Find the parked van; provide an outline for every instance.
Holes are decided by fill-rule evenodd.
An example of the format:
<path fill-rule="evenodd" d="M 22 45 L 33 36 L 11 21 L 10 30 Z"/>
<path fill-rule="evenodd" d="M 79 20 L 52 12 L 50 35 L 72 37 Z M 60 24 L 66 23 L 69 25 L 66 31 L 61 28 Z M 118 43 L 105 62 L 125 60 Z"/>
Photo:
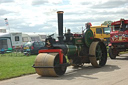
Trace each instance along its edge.
<path fill-rule="evenodd" d="M 13 49 L 14 48 L 22 48 L 22 33 L 18 32 L 13 32 L 9 33 L 0 33 L 1 44 L 2 43 L 6 41 L 8 42 L 6 43 L 10 46 L 11 43 Z M 10 44 L 8 43 L 11 42 Z M 9 40 L 10 38 L 10 42 Z M 8 40 L 5 40 L 6 39 Z M 5 48 L 6 48 L 6 47 L 5 46 Z"/>
<path fill-rule="evenodd" d="M 9 33 L 11 34 L 11 36 L 12 44 L 13 48 L 22 48 L 22 33 L 18 32 Z"/>

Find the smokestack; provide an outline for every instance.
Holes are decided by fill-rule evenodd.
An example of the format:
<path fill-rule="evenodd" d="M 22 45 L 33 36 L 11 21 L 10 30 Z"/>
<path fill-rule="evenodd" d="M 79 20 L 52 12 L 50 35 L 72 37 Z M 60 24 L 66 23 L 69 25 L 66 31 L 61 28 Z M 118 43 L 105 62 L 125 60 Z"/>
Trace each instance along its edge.
<path fill-rule="evenodd" d="M 64 12 L 63 11 L 59 11 L 57 12 L 58 16 L 58 34 L 59 34 L 58 38 L 60 43 L 63 43 L 63 14 Z"/>

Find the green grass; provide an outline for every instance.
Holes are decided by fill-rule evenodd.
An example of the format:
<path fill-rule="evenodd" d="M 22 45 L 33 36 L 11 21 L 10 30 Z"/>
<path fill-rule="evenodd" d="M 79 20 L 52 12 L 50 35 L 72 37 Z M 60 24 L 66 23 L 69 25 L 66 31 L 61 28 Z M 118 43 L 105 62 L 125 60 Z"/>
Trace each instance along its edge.
<path fill-rule="evenodd" d="M 124 51 L 126 52 L 120 52 L 120 54 L 123 54 L 128 53 L 128 51 Z"/>
<path fill-rule="evenodd" d="M 34 62 L 36 55 L 26 56 L 25 56 L 22 54 L 17 54 L 17 55 L 13 53 L 12 55 L 8 54 L 1 55 L 0 53 L 0 80 L 11 78 L 24 75 L 27 74 L 35 73 L 34 67 L 33 69 L 32 66 Z"/>

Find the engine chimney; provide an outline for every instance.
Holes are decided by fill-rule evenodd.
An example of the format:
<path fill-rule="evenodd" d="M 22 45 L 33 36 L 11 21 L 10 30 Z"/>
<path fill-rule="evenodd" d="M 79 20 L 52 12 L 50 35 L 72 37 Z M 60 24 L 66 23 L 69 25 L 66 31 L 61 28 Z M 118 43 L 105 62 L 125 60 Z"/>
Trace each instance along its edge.
<path fill-rule="evenodd" d="M 60 43 L 63 43 L 63 37 L 64 39 L 63 34 L 63 13 L 65 12 L 61 11 L 59 11 L 57 12 L 58 16 L 58 34 L 59 34 L 58 38 Z"/>

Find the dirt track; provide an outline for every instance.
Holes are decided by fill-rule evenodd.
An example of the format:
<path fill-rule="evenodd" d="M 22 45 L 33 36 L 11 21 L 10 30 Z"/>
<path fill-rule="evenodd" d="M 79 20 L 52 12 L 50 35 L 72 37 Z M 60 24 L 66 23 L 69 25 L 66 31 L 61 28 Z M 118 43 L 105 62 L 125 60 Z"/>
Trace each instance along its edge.
<path fill-rule="evenodd" d="M 75 69 L 71 68 L 73 67 L 68 67 L 68 69 L 64 76 L 56 77 L 42 77 L 36 74 L 28 75 L 11 79 L 0 81 L 0 85 L 128 85 L 128 54 L 124 54 L 119 57 L 116 58 L 118 59 L 112 60 L 109 57 L 106 65 L 107 66 L 105 66 L 101 68 L 94 68 L 89 64 L 85 64 L 85 66 L 81 68 Z"/>

